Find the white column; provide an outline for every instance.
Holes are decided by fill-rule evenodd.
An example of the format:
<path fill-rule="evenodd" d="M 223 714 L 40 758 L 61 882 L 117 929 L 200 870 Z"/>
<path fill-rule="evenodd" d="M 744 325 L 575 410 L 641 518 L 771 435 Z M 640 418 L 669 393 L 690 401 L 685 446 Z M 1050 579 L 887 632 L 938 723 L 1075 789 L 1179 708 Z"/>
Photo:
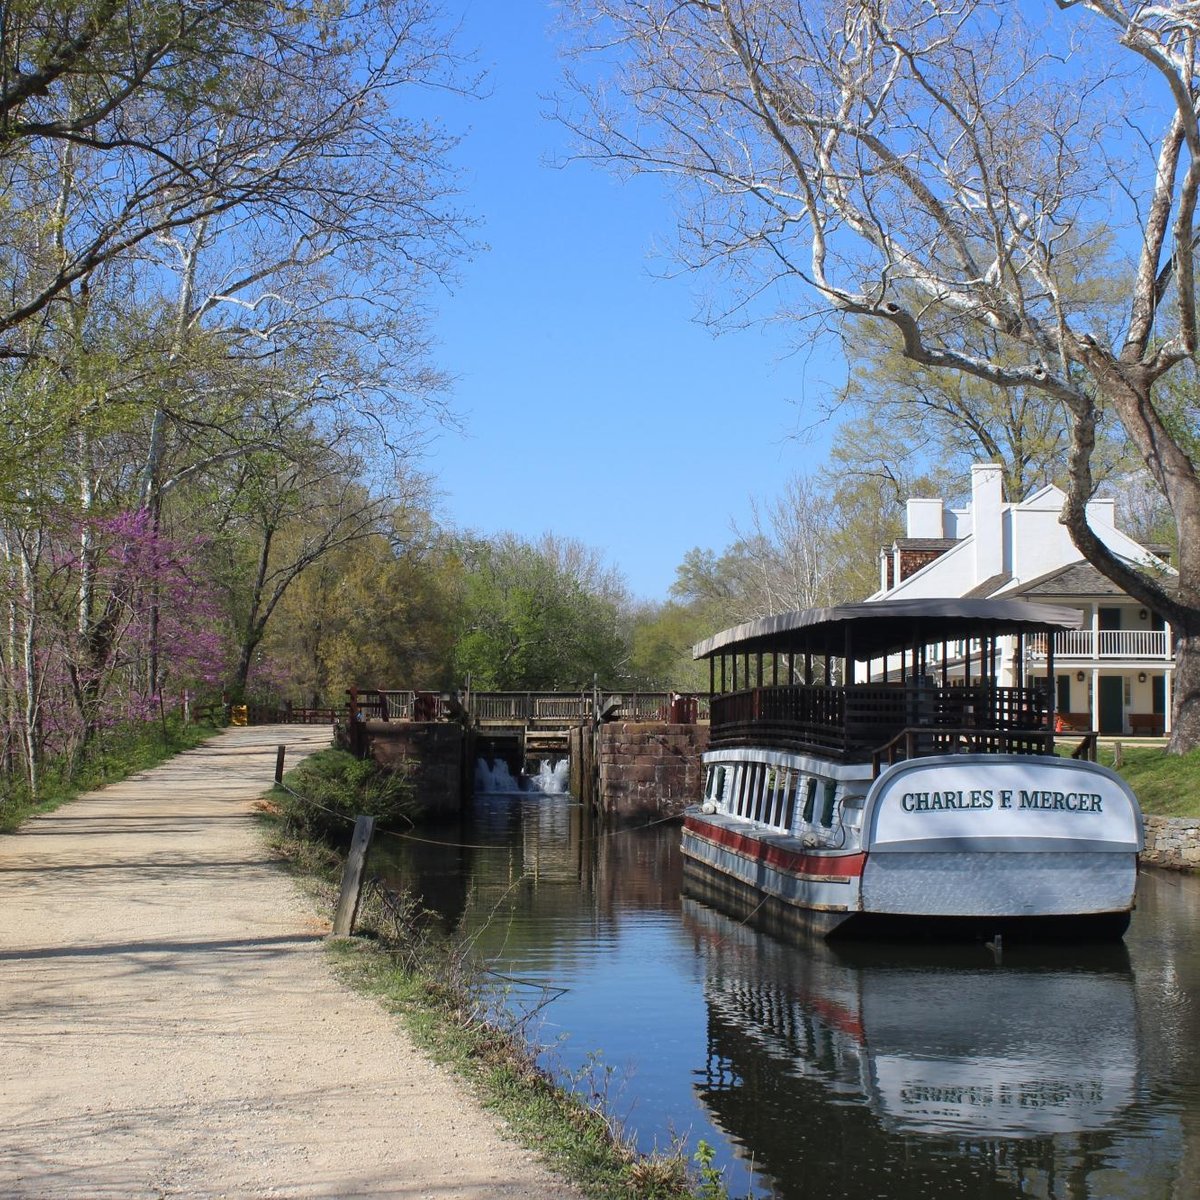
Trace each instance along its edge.
<path fill-rule="evenodd" d="M 1172 728 L 1172 686 L 1173 674 L 1169 670 L 1164 672 L 1164 732 L 1169 736 Z"/>

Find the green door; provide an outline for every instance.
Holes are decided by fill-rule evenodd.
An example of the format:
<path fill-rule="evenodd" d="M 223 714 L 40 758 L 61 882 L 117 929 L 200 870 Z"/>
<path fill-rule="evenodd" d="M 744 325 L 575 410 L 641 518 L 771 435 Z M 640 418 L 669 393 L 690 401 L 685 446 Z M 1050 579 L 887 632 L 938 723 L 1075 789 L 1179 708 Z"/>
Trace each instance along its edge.
<path fill-rule="evenodd" d="M 1099 733 L 1104 734 L 1119 734 L 1123 732 L 1123 700 L 1124 686 L 1122 676 L 1099 676 Z"/>

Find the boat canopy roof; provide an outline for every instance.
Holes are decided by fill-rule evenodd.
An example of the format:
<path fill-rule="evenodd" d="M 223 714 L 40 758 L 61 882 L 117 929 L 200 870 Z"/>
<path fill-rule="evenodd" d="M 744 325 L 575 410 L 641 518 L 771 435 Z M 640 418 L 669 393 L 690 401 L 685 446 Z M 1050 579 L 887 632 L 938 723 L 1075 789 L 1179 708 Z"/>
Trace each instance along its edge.
<path fill-rule="evenodd" d="M 1025 633 L 1048 633 L 1079 628 L 1084 621 L 1081 610 L 1008 599 L 927 598 L 855 603 L 825 608 L 806 609 L 773 615 L 735 626 L 694 645 L 693 659 L 701 659 L 724 653 L 826 653 L 863 660 L 882 656 L 905 648 L 953 639 Z"/>

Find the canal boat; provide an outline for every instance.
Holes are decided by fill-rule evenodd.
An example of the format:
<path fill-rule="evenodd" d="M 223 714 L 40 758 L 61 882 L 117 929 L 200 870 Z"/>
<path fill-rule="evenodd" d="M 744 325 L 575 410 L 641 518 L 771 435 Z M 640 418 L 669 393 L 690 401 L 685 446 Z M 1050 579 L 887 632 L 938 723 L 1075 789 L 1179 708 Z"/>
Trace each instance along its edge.
<path fill-rule="evenodd" d="M 686 810 L 682 845 L 686 879 L 699 894 L 765 910 L 770 917 L 825 936 L 931 934 L 976 937 L 1121 937 L 1131 917 L 1143 831 L 1140 809 L 1131 790 L 1116 773 L 1094 762 L 1095 738 L 1083 738 L 1072 757 L 1056 753 L 1054 688 L 1026 678 L 1024 662 L 1035 650 L 1053 678 L 1054 635 L 1080 626 L 1079 611 L 1018 601 L 950 598 L 864 603 L 772 615 L 719 633 L 694 647 L 694 657 L 710 662 L 711 724 L 702 803 Z"/>

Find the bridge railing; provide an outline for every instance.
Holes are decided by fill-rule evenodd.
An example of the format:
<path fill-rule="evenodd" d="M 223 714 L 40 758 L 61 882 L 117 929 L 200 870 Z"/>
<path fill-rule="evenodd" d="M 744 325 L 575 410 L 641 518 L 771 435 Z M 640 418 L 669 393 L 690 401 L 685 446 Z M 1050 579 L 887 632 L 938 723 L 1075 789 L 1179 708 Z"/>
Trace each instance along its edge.
<path fill-rule="evenodd" d="M 526 693 L 472 693 L 468 700 L 467 709 L 475 720 L 491 722 L 524 722 L 530 718 L 532 711 L 532 697 Z"/>
<path fill-rule="evenodd" d="M 533 720 L 579 723 L 587 720 L 593 713 L 593 698 L 591 694 L 582 693 L 578 696 L 557 694 L 535 696 L 532 714 Z"/>
<path fill-rule="evenodd" d="M 335 708 L 329 707 L 296 706 L 290 703 L 280 705 L 256 704 L 247 705 L 247 722 L 252 725 L 273 724 L 333 724 L 337 715 Z"/>
<path fill-rule="evenodd" d="M 613 693 L 602 696 L 601 707 L 610 711 L 613 719 L 640 722 L 668 721 L 672 719 L 673 712 L 687 714 L 680 719 L 695 720 L 709 720 L 709 696 L 704 694 L 671 692 L 667 691 L 645 692 L 636 692 Z"/>
<path fill-rule="evenodd" d="M 375 692 L 375 697 L 382 710 L 382 715 L 389 720 L 411 720 L 413 716 L 413 710 L 416 692 L 412 690 L 388 690 Z M 368 692 L 359 697 L 361 706 L 363 696 L 370 696 Z"/>
<path fill-rule="evenodd" d="M 348 692 L 348 707 L 365 720 L 406 720 L 435 721 L 448 720 L 451 714 L 450 701 L 441 693 L 400 689 L 353 689 Z"/>
<path fill-rule="evenodd" d="M 607 719 L 643 722 L 678 720 L 683 722 L 709 719 L 709 695 L 660 691 L 585 691 L 577 692 L 547 691 L 474 692 L 459 695 L 472 719 L 481 723 L 573 725 L 589 722 L 599 710 Z M 351 711 L 363 720 L 415 721 L 445 721 L 453 718 L 455 706 L 447 694 L 409 689 L 353 689 L 348 693 Z"/>

